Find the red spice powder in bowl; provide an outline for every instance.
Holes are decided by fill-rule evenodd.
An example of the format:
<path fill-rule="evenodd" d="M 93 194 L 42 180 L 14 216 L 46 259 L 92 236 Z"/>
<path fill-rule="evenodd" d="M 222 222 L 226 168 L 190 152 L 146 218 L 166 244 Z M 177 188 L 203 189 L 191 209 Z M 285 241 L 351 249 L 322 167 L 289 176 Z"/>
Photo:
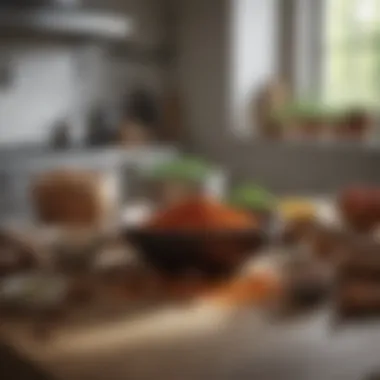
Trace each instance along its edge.
<path fill-rule="evenodd" d="M 201 231 L 220 232 L 228 230 L 239 230 L 258 228 L 258 221 L 250 214 L 235 209 L 222 204 L 212 199 L 202 196 L 192 198 L 187 201 L 173 207 L 165 210 L 157 215 L 148 223 L 148 227 L 155 230 L 186 231 Z"/>
<path fill-rule="evenodd" d="M 207 197 L 201 196 L 196 196 L 160 212 L 156 215 L 140 230 L 127 232 L 127 236 L 134 242 L 146 258 L 160 269 L 164 268 L 170 272 L 181 273 L 188 270 L 198 270 L 204 273 L 233 273 L 245 259 L 250 256 L 261 243 L 261 232 L 258 227 L 258 222 L 252 215 L 233 209 Z"/>

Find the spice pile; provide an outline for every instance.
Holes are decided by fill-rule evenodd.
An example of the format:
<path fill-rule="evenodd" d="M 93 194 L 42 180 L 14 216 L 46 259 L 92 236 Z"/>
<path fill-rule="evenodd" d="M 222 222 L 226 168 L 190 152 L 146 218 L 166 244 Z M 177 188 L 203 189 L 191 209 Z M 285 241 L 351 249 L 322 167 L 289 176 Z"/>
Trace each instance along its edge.
<path fill-rule="evenodd" d="M 203 196 L 195 197 L 165 210 L 158 214 L 149 222 L 148 227 L 157 230 L 184 231 L 222 231 L 252 229 L 257 228 L 257 221 L 250 215 L 244 212 L 235 210 L 216 201 Z"/>

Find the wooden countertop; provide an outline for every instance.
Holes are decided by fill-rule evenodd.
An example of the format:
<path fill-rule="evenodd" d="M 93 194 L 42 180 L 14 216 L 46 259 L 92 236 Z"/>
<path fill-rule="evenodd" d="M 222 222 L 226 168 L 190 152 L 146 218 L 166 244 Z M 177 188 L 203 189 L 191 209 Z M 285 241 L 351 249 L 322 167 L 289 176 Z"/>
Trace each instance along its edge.
<path fill-rule="evenodd" d="M 210 379 L 307 380 L 359 380 L 380 368 L 380 323 L 345 326 L 335 329 L 330 322 L 329 312 L 324 310 L 305 316 L 281 322 L 271 322 L 257 311 L 251 310 L 240 311 L 208 305 L 191 304 L 179 306 L 167 306 L 139 312 L 133 315 L 125 309 L 114 313 L 114 317 L 94 318 L 95 312 L 89 309 L 79 318 L 61 327 L 51 339 L 46 341 L 36 341 L 28 332 L 27 326 L 8 323 L 1 324 L 3 340 L 29 361 L 35 363 L 46 372 L 58 379 L 83 380 L 105 379 L 110 380 L 128 379 L 139 380 L 161 379 L 178 380 Z M 91 317 L 91 324 L 84 321 Z"/>

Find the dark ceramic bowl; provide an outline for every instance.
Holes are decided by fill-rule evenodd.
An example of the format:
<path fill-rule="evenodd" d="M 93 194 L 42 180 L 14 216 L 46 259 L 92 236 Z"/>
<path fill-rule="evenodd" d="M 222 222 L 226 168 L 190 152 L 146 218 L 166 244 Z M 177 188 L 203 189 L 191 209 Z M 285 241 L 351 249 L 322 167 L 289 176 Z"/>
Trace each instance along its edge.
<path fill-rule="evenodd" d="M 251 256 L 265 243 L 267 239 L 264 233 L 258 230 L 225 231 L 221 232 L 199 231 L 155 231 L 143 229 L 137 229 L 133 230 L 126 230 L 125 235 L 126 239 L 139 249 L 144 259 L 163 274 L 171 276 L 178 276 L 191 271 L 196 271 L 207 276 L 218 276 L 229 275 L 235 272 L 247 258 Z"/>

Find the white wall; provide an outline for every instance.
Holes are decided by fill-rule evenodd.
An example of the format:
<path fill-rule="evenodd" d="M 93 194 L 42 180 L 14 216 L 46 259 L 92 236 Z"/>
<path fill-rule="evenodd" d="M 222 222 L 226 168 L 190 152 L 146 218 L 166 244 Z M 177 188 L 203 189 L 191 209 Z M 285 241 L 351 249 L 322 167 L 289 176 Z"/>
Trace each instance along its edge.
<path fill-rule="evenodd" d="M 245 131 L 254 129 L 251 103 L 253 98 L 263 84 L 272 77 L 276 75 L 278 55 L 277 36 L 277 0 L 181 0 L 177 2 L 179 10 L 178 47 L 179 82 L 184 96 L 188 129 L 193 145 L 198 148 L 208 143 L 208 150 L 222 151 L 224 143 L 228 144 L 231 139 L 236 139 L 238 135 L 245 135 Z"/>
<path fill-rule="evenodd" d="M 1 90 L 0 97 L 0 143 L 5 144 L 10 144 L 24 139 L 30 141 L 44 140 L 46 127 L 58 117 L 63 116 L 71 106 L 72 88 L 73 81 L 71 68 L 72 64 L 70 56 L 63 51 L 42 51 L 32 52 L 26 49 L 16 49 L 6 54 L 2 53 L 12 64 L 12 76 L 10 87 Z"/>
<path fill-rule="evenodd" d="M 78 123 L 76 111 L 85 97 L 89 103 L 95 95 L 99 77 L 92 71 L 87 73 L 86 78 L 80 78 L 77 70 L 78 52 L 67 47 L 41 46 L 27 46 L 19 45 L 3 48 L 0 54 L 8 60 L 11 67 L 11 81 L 9 86 L 0 90 L 0 144 L 11 144 L 19 142 L 34 142 L 45 141 L 48 137 L 51 125 L 68 114 L 73 118 L 72 123 Z M 90 68 L 96 68 L 92 64 Z"/>
<path fill-rule="evenodd" d="M 229 34 L 229 9 L 227 0 L 178 0 L 178 31 L 177 35 L 178 65 L 178 80 L 184 103 L 184 114 L 186 122 L 187 134 L 190 146 L 202 152 L 207 151 L 219 150 L 223 145 L 225 140 L 229 138 L 228 121 L 228 60 L 229 54 L 227 41 Z"/>
<path fill-rule="evenodd" d="M 231 45 L 231 70 L 230 74 L 231 86 L 231 93 L 232 119 L 233 127 L 238 135 L 249 136 L 255 129 L 252 102 L 259 89 L 276 75 L 279 49 L 277 45 L 278 25 L 277 10 L 278 0 L 234 0 L 231 4 L 231 30 L 232 34 Z"/>
<path fill-rule="evenodd" d="M 322 57 L 323 53 L 323 32 L 325 5 L 325 0 L 316 1 L 312 0 L 295 0 L 295 26 L 294 30 L 295 52 L 294 76 L 296 83 L 297 96 L 302 97 L 313 97 L 319 94 L 322 89 L 322 67 L 323 61 Z"/>

